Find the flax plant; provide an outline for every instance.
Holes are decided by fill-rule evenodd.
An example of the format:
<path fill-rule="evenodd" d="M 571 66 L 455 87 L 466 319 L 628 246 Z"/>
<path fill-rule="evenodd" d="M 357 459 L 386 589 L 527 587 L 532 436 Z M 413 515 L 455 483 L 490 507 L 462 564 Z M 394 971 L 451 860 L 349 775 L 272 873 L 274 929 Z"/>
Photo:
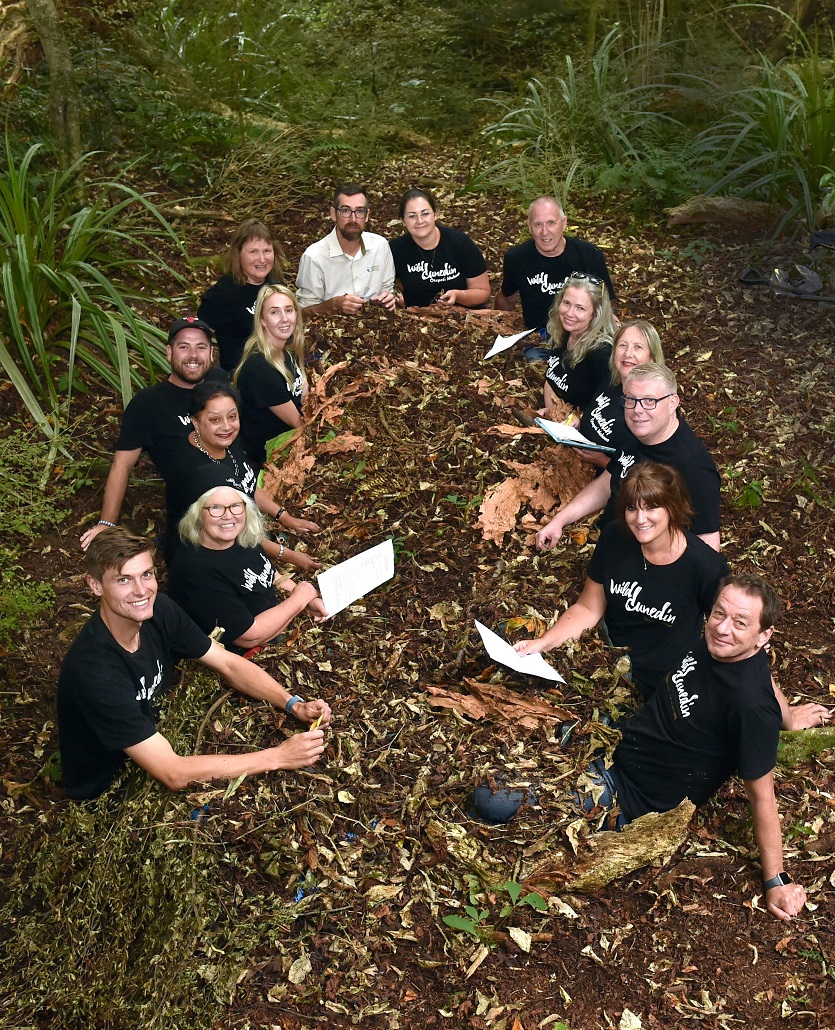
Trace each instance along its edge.
<path fill-rule="evenodd" d="M 0 365 L 34 420 L 48 437 L 55 440 L 67 419 L 74 389 L 83 388 L 85 376 L 93 374 L 115 389 L 126 404 L 135 388 L 155 379 L 158 371 L 167 369 L 163 332 L 138 312 L 154 301 L 151 278 L 167 283 L 181 278 L 154 250 L 161 237 L 179 246 L 175 234 L 151 200 L 123 182 L 109 181 L 90 184 L 91 202 L 79 202 L 77 188 L 80 162 L 65 171 L 39 172 L 34 162 L 41 145 L 33 145 L 18 163 L 6 138 L 6 171 L 0 175 Z"/>

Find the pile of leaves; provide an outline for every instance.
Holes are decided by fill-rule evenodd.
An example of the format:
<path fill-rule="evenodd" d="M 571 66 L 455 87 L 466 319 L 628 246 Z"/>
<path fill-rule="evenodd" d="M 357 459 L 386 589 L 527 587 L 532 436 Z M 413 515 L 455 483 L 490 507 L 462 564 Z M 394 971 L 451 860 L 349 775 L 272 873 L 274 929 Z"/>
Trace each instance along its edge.
<path fill-rule="evenodd" d="M 722 1028 L 743 1019 L 759 1027 L 832 1025 L 833 806 L 831 746 L 788 756 L 777 771 L 788 866 L 810 891 L 810 911 L 787 928 L 765 915 L 744 792 L 732 782 L 700 813 L 684 811 L 648 831 L 606 873 L 586 836 L 601 820 L 579 818 L 570 793 L 592 754 L 617 743 L 608 718 L 635 705 L 617 653 L 592 634 L 551 656 L 565 684 L 524 679 L 489 662 L 474 626 L 475 618 L 512 639 L 537 633 L 576 597 L 597 535 L 591 520 L 554 552 L 542 554 L 531 545 L 532 528 L 580 473 L 570 456 L 525 430 L 515 413 L 540 403 L 542 371 L 513 350 L 485 363 L 481 358 L 508 321 L 449 312 L 387 314 L 374 308 L 354 320 L 315 320 L 307 331 L 310 349 L 324 351 L 306 428 L 275 464 L 266 483 L 278 498 L 327 527 L 309 546 L 329 565 L 390 537 L 395 542 L 395 578 L 321 627 L 301 622 L 258 659 L 294 693 L 326 697 L 336 713 L 325 761 L 313 769 L 171 795 L 136 773 L 115 793 L 86 808 L 64 803 L 46 773 L 56 743 L 47 703 L 64 642 L 20 680 L 10 712 L 3 814 L 6 946 L 0 984 L 10 1025 L 303 1027 L 444 1025 L 519 1030 L 540 1026 L 668 1027 L 688 1020 Z M 778 583 L 789 610 L 772 649 L 774 670 L 789 696 L 825 700 L 831 694 L 832 508 L 832 396 L 829 343 L 803 303 L 742 290 L 728 280 L 735 245 L 693 250 L 690 241 L 668 238 L 668 251 L 603 227 L 599 241 L 610 251 L 629 316 L 646 315 L 660 326 L 669 362 L 679 374 L 686 416 L 711 447 L 723 470 L 725 551 L 732 566 L 758 569 Z M 190 668 L 168 706 L 162 730 L 180 751 L 235 751 L 274 742 L 299 727 L 265 706 L 223 692 L 214 679 Z M 509 826 L 493 827 L 473 817 L 468 797 L 481 781 L 530 792 L 533 800 Z M 68 525 L 56 625 L 65 642 L 80 625 L 78 559 L 67 551 L 79 529 Z M 153 491 L 131 510 L 139 529 L 153 522 Z"/>

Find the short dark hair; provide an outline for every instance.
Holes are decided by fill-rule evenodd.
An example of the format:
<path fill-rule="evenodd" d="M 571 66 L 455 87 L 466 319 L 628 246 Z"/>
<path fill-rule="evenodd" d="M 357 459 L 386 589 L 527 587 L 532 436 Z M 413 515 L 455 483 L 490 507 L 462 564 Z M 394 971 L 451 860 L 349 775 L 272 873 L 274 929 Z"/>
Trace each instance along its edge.
<path fill-rule="evenodd" d="M 204 380 L 196 385 L 189 393 L 187 411 L 190 416 L 198 415 L 203 411 L 210 400 L 218 396 L 228 397 L 233 400 L 240 412 L 241 404 L 241 396 L 237 389 L 229 383 L 218 380 Z"/>
<path fill-rule="evenodd" d="M 760 628 L 762 632 L 774 627 L 782 611 L 782 603 L 776 592 L 764 578 L 756 574 L 744 573 L 731 573 L 723 578 L 719 584 L 714 602 L 718 599 L 723 590 L 730 586 L 735 587 L 748 596 L 759 598 L 762 604 L 762 609 L 760 617 Z"/>
<path fill-rule="evenodd" d="M 91 541 L 85 554 L 85 571 L 94 579 L 101 582 L 105 572 L 109 569 L 121 570 L 128 561 L 146 552 L 153 554 L 155 549 L 153 542 L 134 533 L 122 526 L 106 528 Z"/>
<path fill-rule="evenodd" d="M 246 280 L 241 267 L 240 253 L 245 244 L 253 240 L 263 240 L 272 246 L 274 253 L 274 260 L 272 269 L 268 273 L 267 278 L 275 282 L 285 283 L 282 267 L 284 263 L 284 254 L 269 228 L 262 222 L 252 217 L 240 224 L 231 237 L 228 249 L 224 258 L 224 271 L 231 276 L 236 284 L 244 285 Z"/>
<path fill-rule="evenodd" d="M 627 507 L 637 506 L 640 501 L 646 505 L 665 509 L 669 517 L 669 532 L 671 538 L 689 526 L 693 511 L 686 482 L 680 472 L 672 466 L 650 461 L 643 461 L 633 466 L 622 481 L 617 496 L 616 508 L 618 516 L 624 520 Z"/>
<path fill-rule="evenodd" d="M 411 200 L 425 199 L 432 209 L 433 213 L 437 213 L 437 201 L 433 193 L 427 189 L 419 188 L 412 188 L 403 194 L 399 201 L 398 212 L 398 217 L 403 220 L 406 206 Z"/>
<path fill-rule="evenodd" d="M 357 183 L 350 183 L 336 186 L 333 197 L 333 209 L 339 208 L 339 197 L 349 197 L 359 195 L 367 196 L 366 190 Z"/>

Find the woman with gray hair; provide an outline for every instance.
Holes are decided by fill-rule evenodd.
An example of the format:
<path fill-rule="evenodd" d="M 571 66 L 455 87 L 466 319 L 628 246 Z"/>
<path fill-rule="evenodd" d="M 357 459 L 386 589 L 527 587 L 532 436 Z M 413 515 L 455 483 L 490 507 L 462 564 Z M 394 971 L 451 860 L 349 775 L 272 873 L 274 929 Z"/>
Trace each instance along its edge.
<path fill-rule="evenodd" d="M 547 329 L 551 345 L 557 347 L 548 358 L 544 394 L 546 412 L 551 409 L 556 397 L 581 410 L 585 410 L 592 398 L 596 387 L 607 374 L 616 326 L 608 294 L 601 279 L 588 273 L 579 271 L 571 274 L 557 294 L 549 313 Z"/>
<path fill-rule="evenodd" d="M 208 489 L 190 506 L 178 527 L 183 546 L 177 550 L 169 571 L 169 593 L 206 634 L 222 626 L 225 646 L 239 654 L 248 653 L 273 640 L 301 611 L 308 609 L 316 622 L 327 616 L 321 599 L 312 583 L 282 580 L 260 545 L 264 530 L 261 514 L 250 496 L 228 485 Z M 275 588 L 280 585 L 290 596 L 279 602 L 276 597 Z"/>

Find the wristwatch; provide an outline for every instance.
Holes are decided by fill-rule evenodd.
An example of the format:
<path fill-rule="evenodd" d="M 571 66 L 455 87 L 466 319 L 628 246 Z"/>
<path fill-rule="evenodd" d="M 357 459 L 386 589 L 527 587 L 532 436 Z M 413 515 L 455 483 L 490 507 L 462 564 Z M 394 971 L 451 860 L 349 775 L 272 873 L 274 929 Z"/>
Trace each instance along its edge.
<path fill-rule="evenodd" d="M 792 878 L 784 871 L 782 871 L 773 877 L 763 882 L 763 887 L 766 892 L 774 887 L 788 885 L 794 882 Z"/>
<path fill-rule="evenodd" d="M 289 715 L 292 713 L 292 709 L 298 702 L 305 703 L 303 699 L 298 695 L 294 695 L 286 702 L 285 709 L 285 713 Z"/>

